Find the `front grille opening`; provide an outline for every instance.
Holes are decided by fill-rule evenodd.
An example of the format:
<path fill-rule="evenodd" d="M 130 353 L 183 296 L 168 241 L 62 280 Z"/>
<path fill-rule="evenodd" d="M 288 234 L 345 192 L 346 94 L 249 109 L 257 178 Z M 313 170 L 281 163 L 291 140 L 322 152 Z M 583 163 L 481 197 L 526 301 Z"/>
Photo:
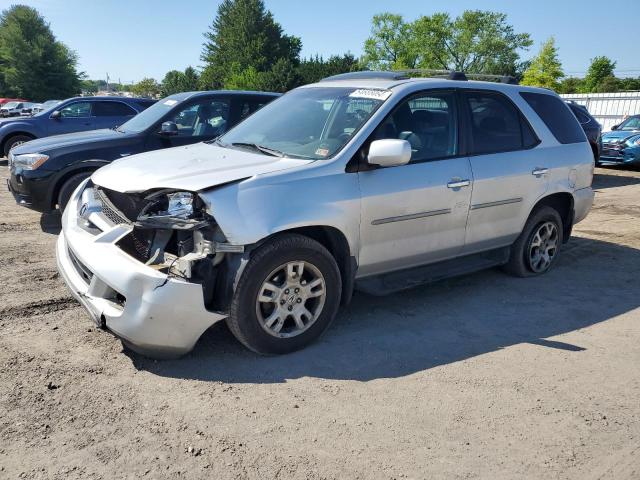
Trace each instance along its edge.
<path fill-rule="evenodd" d="M 68 254 L 72 264 L 77 272 L 87 285 L 89 285 L 93 277 L 93 273 L 78 259 L 71 249 L 68 249 Z"/>
<path fill-rule="evenodd" d="M 116 245 L 128 254 L 142 263 L 146 263 L 151 258 L 153 241 L 155 236 L 155 230 L 134 228 L 130 233 L 122 238 Z"/>

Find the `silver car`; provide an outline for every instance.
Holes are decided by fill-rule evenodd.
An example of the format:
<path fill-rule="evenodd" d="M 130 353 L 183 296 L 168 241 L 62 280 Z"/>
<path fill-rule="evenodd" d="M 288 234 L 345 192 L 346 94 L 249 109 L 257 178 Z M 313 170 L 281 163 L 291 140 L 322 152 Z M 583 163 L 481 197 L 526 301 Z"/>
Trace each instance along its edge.
<path fill-rule="evenodd" d="M 543 274 L 553 266 L 574 225 L 586 216 L 592 204 L 593 153 L 578 122 L 564 102 L 552 91 L 509 84 L 440 79 L 411 79 L 399 74 L 369 72 L 339 76 L 294 90 L 260 110 L 215 141 L 141 154 L 117 161 L 97 171 L 75 191 L 65 211 L 57 247 L 58 267 L 69 288 L 99 324 L 114 332 L 132 349 L 154 356 L 180 355 L 191 350 L 203 332 L 216 322 L 225 320 L 238 340 L 255 352 L 277 355 L 301 348 L 320 336 L 335 317 L 340 304 L 349 302 L 355 289 L 375 294 L 389 293 L 429 281 L 498 265 L 519 277 Z"/>

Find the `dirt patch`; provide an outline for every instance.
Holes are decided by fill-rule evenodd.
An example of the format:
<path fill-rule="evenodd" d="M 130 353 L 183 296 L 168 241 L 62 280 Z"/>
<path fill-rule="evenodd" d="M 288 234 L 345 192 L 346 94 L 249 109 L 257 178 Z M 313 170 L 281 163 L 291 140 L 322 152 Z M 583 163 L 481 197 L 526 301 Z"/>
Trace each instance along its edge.
<path fill-rule="evenodd" d="M 204 334 L 193 352 L 181 360 L 154 361 L 123 351 L 120 340 L 96 327 L 84 310 L 72 299 L 56 273 L 54 250 L 59 216 L 42 216 L 16 205 L 8 193 L 0 188 L 0 343 L 0 478 L 54 479 L 197 478 L 400 479 L 404 478 L 457 479 L 482 478 L 635 479 L 640 477 L 640 289 L 637 282 L 640 269 L 640 173 L 598 168 L 596 207 L 563 250 L 557 267 L 543 278 L 513 279 L 494 269 L 381 298 L 357 295 L 321 340 L 306 350 L 282 357 L 259 357 L 242 348 L 221 323 Z M 0 165 L 0 185 L 8 169 Z"/>

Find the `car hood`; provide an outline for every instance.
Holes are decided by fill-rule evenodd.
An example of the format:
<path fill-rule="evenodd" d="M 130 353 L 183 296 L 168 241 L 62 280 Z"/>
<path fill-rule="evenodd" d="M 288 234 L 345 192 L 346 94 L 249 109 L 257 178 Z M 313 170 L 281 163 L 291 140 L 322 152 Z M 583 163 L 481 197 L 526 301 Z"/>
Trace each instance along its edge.
<path fill-rule="evenodd" d="M 603 142 L 615 143 L 616 142 L 621 142 L 631 137 L 640 135 L 640 130 L 628 131 L 616 130 L 603 134 L 602 138 Z"/>
<path fill-rule="evenodd" d="M 121 159 L 97 170 L 92 176 L 93 183 L 119 192 L 143 192 L 151 189 L 166 188 L 193 191 L 199 191 L 234 181 L 248 178 L 253 176 L 305 165 L 313 161 L 268 156 L 244 150 L 224 148 L 212 144 L 201 143 L 193 145 L 166 149 L 144 153 Z"/>
<path fill-rule="evenodd" d="M 125 136 L 130 134 L 121 133 L 110 129 L 100 129 L 91 131 L 71 133 L 40 138 L 28 142 L 13 149 L 15 155 L 27 153 L 46 153 L 51 150 L 78 145 L 82 145 L 113 140 L 122 140 Z"/>

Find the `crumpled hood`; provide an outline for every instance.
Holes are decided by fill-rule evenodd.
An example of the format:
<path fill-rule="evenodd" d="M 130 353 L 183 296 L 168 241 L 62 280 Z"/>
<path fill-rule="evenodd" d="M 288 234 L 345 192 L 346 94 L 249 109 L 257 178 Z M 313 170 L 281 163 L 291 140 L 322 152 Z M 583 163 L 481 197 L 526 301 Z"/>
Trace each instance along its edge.
<path fill-rule="evenodd" d="M 113 141 L 120 141 L 128 134 L 117 132 L 111 129 L 100 129 L 91 131 L 78 132 L 39 138 L 19 146 L 15 147 L 14 152 L 17 155 L 27 153 L 46 153 L 51 150 L 79 145 L 85 145 L 89 148 L 93 144 L 98 142 Z"/>
<path fill-rule="evenodd" d="M 144 153 L 120 159 L 96 171 L 92 176 L 93 183 L 106 188 L 120 192 L 143 192 L 151 189 L 166 188 L 194 191 L 204 190 L 218 185 L 253 176 L 305 165 L 313 161 L 274 157 L 237 149 L 223 148 L 213 144 L 199 143 L 194 145 L 172 148 Z"/>
<path fill-rule="evenodd" d="M 615 143 L 624 141 L 628 138 L 640 135 L 640 130 L 630 131 L 615 130 L 605 133 L 602 137 L 602 141 L 608 143 Z"/>

